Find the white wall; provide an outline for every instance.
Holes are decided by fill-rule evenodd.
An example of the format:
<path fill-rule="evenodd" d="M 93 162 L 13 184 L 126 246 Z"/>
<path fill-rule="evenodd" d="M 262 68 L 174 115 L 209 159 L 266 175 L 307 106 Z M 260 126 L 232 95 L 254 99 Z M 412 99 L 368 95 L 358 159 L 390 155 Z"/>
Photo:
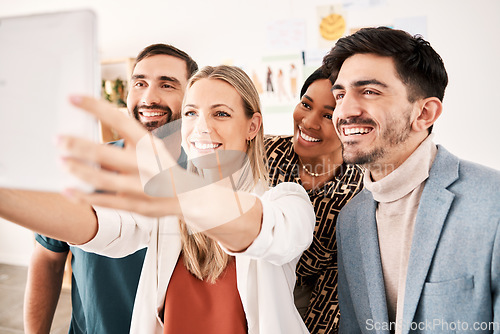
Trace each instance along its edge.
<path fill-rule="evenodd" d="M 34 243 L 35 241 L 33 232 L 29 230 L 11 223 L 1 218 L 0 219 L 0 263 L 3 263 L 15 265 L 22 265 L 27 266 L 34 248 Z"/>
<path fill-rule="evenodd" d="M 100 50 L 102 59 L 128 57 L 133 57 L 146 45 L 158 42 L 170 43 L 188 52 L 201 66 L 230 61 L 237 65 L 250 64 L 276 51 L 267 49 L 267 24 L 278 20 L 303 19 L 306 23 L 306 50 L 313 51 L 318 49 L 317 27 L 318 23 L 316 6 L 328 4 L 343 4 L 348 26 L 357 27 L 375 25 L 391 25 L 399 19 L 414 17 L 425 17 L 427 23 L 425 36 L 443 58 L 449 74 L 450 82 L 444 100 L 444 112 L 435 127 L 436 140 L 461 157 L 500 169 L 499 139 L 496 132 L 500 120 L 497 81 L 500 76 L 500 46 L 497 41 L 500 30 L 500 1 L 496 0 L 340 0 L 331 2 L 318 0 L 259 0 L 249 1 L 227 0 L 162 0 L 122 1 L 102 0 L 15 0 L 0 0 L 0 16 L 6 16 L 78 8 L 93 8 L 99 17 Z M 10 256 L 18 259 L 23 249 L 30 249 L 20 240 L 17 245 L 4 246 L 13 239 L 24 239 L 0 220 L 0 261 Z M 284 114 L 281 119 L 275 115 L 266 123 L 266 129 L 272 129 L 275 122 L 291 122 L 291 116 Z M 289 50 L 299 52 L 303 50 Z"/>

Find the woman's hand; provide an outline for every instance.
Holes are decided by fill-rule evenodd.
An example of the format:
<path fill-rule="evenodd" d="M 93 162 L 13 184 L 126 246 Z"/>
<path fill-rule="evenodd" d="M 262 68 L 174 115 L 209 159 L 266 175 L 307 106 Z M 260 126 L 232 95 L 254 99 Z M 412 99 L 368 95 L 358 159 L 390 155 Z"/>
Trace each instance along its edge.
<path fill-rule="evenodd" d="M 167 150 L 162 141 L 152 135 L 137 122 L 123 114 L 109 103 L 94 98 L 77 96 L 70 99 L 72 103 L 97 117 L 102 122 L 114 128 L 124 138 L 125 144 L 124 148 L 100 144 L 79 138 L 68 136 L 59 137 L 59 145 L 63 152 L 63 163 L 71 173 L 93 186 L 98 191 L 93 193 L 85 193 L 76 189 L 66 189 L 64 194 L 74 201 L 86 202 L 95 205 L 136 212 L 148 216 L 162 216 L 180 213 L 176 197 L 150 197 L 144 193 L 143 186 L 146 182 L 161 171 L 160 166 L 164 169 L 176 165 L 176 161 Z"/>
<path fill-rule="evenodd" d="M 122 149 L 108 145 L 99 144 L 82 139 L 68 136 L 60 137 L 59 144 L 65 155 L 63 162 L 71 173 L 85 181 L 100 191 L 92 193 L 85 193 L 76 189 L 67 189 L 64 194 L 76 201 L 82 201 L 95 205 L 136 212 L 142 215 L 157 217 L 169 215 L 181 215 L 193 231 L 202 232 L 234 251 L 246 249 L 253 241 L 260 231 L 262 212 L 261 202 L 254 196 L 245 192 L 237 192 L 230 178 L 222 174 L 219 180 L 208 180 L 180 168 L 171 153 L 176 150 L 168 145 L 178 145 L 178 140 L 161 140 L 155 137 L 134 120 L 124 115 L 110 104 L 106 102 L 87 97 L 72 97 L 72 103 L 96 116 L 103 123 L 113 127 L 124 139 L 125 147 Z M 172 189 L 159 192 L 157 197 L 147 195 L 142 188 L 151 180 L 155 182 L 159 191 L 168 186 Z M 160 197 L 172 194 L 174 197 Z"/>

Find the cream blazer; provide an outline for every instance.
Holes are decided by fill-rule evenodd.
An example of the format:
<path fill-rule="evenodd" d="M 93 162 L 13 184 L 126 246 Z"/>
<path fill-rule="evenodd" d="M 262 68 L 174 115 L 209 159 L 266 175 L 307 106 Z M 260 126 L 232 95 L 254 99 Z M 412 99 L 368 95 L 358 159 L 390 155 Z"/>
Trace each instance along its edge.
<path fill-rule="evenodd" d="M 294 304 L 293 293 L 295 282 L 295 267 L 301 254 L 312 242 L 315 219 L 314 211 L 307 194 L 300 185 L 293 183 L 282 183 L 261 194 L 254 194 L 261 200 L 263 209 L 263 219 L 260 233 L 251 245 L 243 252 L 235 254 L 225 250 L 228 253 L 235 256 L 236 262 L 237 286 L 247 320 L 249 334 L 309 333 Z M 143 247 L 148 246 L 135 301 L 130 333 L 139 334 L 150 333 L 161 334 L 164 327 L 159 315 L 164 306 L 166 293 L 170 278 L 175 267 L 181 250 L 181 241 L 177 217 L 149 218 L 126 212 L 95 207 L 99 223 L 98 233 L 90 242 L 79 246 L 83 250 L 113 257 L 122 257 L 130 254 Z"/>

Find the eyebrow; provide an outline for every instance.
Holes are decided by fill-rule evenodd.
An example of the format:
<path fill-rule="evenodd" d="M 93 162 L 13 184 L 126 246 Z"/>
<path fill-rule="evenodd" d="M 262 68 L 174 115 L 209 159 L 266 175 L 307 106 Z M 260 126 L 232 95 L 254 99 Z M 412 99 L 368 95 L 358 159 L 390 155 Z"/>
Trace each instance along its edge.
<path fill-rule="evenodd" d="M 166 81 L 175 83 L 180 84 L 180 82 L 177 78 L 168 76 L 159 76 L 157 79 L 160 81 Z M 142 79 L 146 79 L 147 77 L 146 75 L 140 74 L 135 74 L 137 75 L 133 75 L 132 78 L 133 80 Z"/>
<path fill-rule="evenodd" d="M 213 109 L 223 106 L 221 107 L 225 107 L 229 109 L 233 112 L 234 112 L 233 108 L 225 104 L 215 104 L 210 106 L 211 109 Z M 199 107 L 197 105 L 193 104 L 187 104 L 183 107 L 190 107 L 195 109 L 199 109 Z"/>
<path fill-rule="evenodd" d="M 335 108 L 332 106 L 328 105 L 324 105 L 324 108 L 327 109 L 334 111 Z M 310 97 L 307 95 L 305 94 L 302 96 L 312 102 L 314 102 L 314 100 Z"/>
<path fill-rule="evenodd" d="M 229 109 L 233 112 L 234 112 L 233 108 L 232 108 L 229 106 L 225 104 L 215 104 L 211 106 L 212 109 L 220 107 L 225 107 Z"/>
<path fill-rule="evenodd" d="M 368 80 L 360 80 L 355 82 L 350 86 L 355 87 L 360 87 L 368 85 L 374 85 L 381 86 L 385 88 L 389 87 L 384 83 L 375 79 L 370 79 Z M 334 90 L 344 89 L 345 88 L 343 85 L 339 84 L 334 84 L 336 85 L 333 85 L 331 90 L 333 91 Z"/>
<path fill-rule="evenodd" d="M 314 102 L 312 98 L 305 94 L 304 93 L 303 97 L 306 98 L 312 102 Z"/>

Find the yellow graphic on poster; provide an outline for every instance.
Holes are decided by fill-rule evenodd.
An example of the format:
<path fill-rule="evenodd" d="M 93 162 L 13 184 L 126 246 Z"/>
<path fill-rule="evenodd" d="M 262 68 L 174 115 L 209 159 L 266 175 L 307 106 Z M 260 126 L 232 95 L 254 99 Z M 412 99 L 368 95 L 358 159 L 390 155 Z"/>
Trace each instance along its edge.
<path fill-rule="evenodd" d="M 343 36 L 345 32 L 346 28 L 346 23 L 343 17 L 339 14 L 332 13 L 322 19 L 319 28 L 322 37 L 327 40 L 331 41 L 336 40 Z"/>
<path fill-rule="evenodd" d="M 318 41 L 318 45 L 319 49 L 326 49 L 330 50 L 334 45 L 336 40 L 346 35 L 350 28 L 347 13 L 348 13 L 342 3 L 336 3 L 334 4 L 317 6 L 317 12 L 316 33 Z"/>

